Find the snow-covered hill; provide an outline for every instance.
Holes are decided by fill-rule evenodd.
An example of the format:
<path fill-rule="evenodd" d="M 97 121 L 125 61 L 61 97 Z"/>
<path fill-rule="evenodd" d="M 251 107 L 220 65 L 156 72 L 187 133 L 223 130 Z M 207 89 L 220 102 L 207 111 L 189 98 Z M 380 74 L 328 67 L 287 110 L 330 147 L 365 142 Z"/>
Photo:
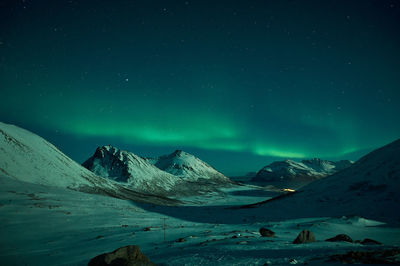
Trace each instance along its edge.
<path fill-rule="evenodd" d="M 20 182 L 25 182 L 48 186 L 52 186 L 72 189 L 86 192 L 102 194 L 123 198 L 147 202 L 162 203 L 172 202 L 173 200 L 141 194 L 117 183 L 111 180 L 100 177 L 78 164 L 63 153 L 53 145 L 37 135 L 16 126 L 7 124 L 0 122 L 0 178 L 10 178 Z"/>
<path fill-rule="evenodd" d="M 315 158 L 310 160 L 305 160 L 298 162 L 291 160 L 280 161 L 274 162 L 266 166 L 260 170 L 252 180 L 257 182 L 270 181 L 311 181 L 322 178 L 329 175 L 333 174 L 346 168 L 352 165 L 352 162 L 347 160 L 343 160 L 336 162 Z"/>
<path fill-rule="evenodd" d="M 93 156 L 83 163 L 82 165 L 97 175 L 120 182 L 123 182 L 138 190 L 148 192 L 153 192 L 157 193 L 169 191 L 178 183 L 181 181 L 178 177 L 163 171 L 159 169 L 145 159 L 133 153 L 116 148 L 109 145 L 97 148 Z"/>
<path fill-rule="evenodd" d="M 337 173 L 312 183 L 286 198 L 265 204 L 265 206 L 290 215 L 295 215 L 299 212 L 305 217 L 315 216 L 350 215 L 358 215 L 369 218 L 400 223 L 400 214 L 398 210 L 400 203 L 400 139 L 391 143 L 368 154 L 360 159 L 351 166 Z"/>
<path fill-rule="evenodd" d="M 155 166 L 162 170 L 179 177 L 185 180 L 195 181 L 200 179 L 204 179 L 212 181 L 225 182 L 230 183 L 230 179 L 205 162 L 195 156 L 181 150 L 176 150 L 176 151 L 168 155 L 161 156 L 157 158 L 153 159 L 149 159 Z"/>
<path fill-rule="evenodd" d="M 0 171 L 8 176 L 18 180 L 32 183 L 62 187 L 78 188 L 84 186 L 91 186 L 95 183 L 99 182 L 99 178 L 89 171 L 85 169 L 65 155 L 54 146 L 42 138 L 30 132 L 15 126 L 2 123 L 0 123 L 0 144 L 1 148 L 0 159 Z"/>

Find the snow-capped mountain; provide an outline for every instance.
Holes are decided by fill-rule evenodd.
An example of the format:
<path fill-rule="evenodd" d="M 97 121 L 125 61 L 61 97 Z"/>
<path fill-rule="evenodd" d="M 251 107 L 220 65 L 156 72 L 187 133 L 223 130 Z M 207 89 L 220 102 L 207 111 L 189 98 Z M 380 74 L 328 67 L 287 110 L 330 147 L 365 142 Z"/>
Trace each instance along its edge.
<path fill-rule="evenodd" d="M 205 162 L 195 156 L 181 150 L 177 150 L 172 153 L 168 155 L 161 156 L 157 158 L 151 159 L 147 159 L 153 164 L 160 169 L 185 180 L 195 181 L 200 179 L 223 182 L 231 182 L 230 179 Z"/>
<path fill-rule="evenodd" d="M 0 122 L 0 178 L 9 182 L 24 182 L 48 186 L 67 188 L 84 192 L 94 193 L 145 202 L 160 203 L 170 204 L 174 200 L 141 194 L 129 188 L 109 179 L 106 179 L 96 175 L 71 159 L 53 145 L 37 135 L 21 128 Z"/>
<path fill-rule="evenodd" d="M 312 215 L 324 216 L 327 215 L 358 215 L 373 219 L 394 221 L 400 224 L 400 215 L 398 211 L 400 204 L 400 139 L 399 139 L 366 155 L 357 161 L 351 166 L 337 173 L 312 183 L 304 187 L 289 197 L 264 206 L 275 206 L 277 210 L 284 211 L 289 214 L 291 212 L 301 211 L 304 217 Z"/>
<path fill-rule="evenodd" d="M 177 183 L 181 181 L 178 177 L 163 171 L 159 169 L 145 159 L 133 153 L 116 148 L 110 145 L 97 148 L 93 156 L 83 163 L 82 165 L 97 175 L 117 181 L 126 183 L 137 190 L 148 192 L 155 192 L 170 191 Z"/>
<path fill-rule="evenodd" d="M 310 160 L 302 160 L 301 162 L 297 162 L 292 160 L 279 161 L 271 163 L 260 170 L 252 180 L 257 182 L 268 181 L 311 181 L 322 178 L 335 173 L 344 169 L 352 165 L 352 162 L 347 160 L 343 160 L 336 162 L 315 158 Z"/>

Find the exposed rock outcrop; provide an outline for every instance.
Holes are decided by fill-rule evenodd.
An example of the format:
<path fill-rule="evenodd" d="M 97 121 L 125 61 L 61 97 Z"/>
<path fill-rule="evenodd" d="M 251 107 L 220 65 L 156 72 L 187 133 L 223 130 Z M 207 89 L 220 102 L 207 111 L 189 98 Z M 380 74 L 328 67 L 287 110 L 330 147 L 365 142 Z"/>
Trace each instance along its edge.
<path fill-rule="evenodd" d="M 111 266 L 109 265 L 118 266 L 155 266 L 156 264 L 150 261 L 148 257 L 141 252 L 139 246 L 133 245 L 122 247 L 112 252 L 102 254 L 91 259 L 87 266 Z"/>

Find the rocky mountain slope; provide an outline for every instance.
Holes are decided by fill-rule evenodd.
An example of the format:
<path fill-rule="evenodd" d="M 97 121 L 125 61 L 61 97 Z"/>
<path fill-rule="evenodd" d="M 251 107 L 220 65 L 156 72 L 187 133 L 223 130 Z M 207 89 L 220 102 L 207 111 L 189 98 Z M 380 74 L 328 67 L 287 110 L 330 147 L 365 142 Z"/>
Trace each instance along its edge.
<path fill-rule="evenodd" d="M 311 181 L 322 178 L 335 173 L 344 169 L 352 165 L 352 162 L 347 160 L 343 160 L 335 162 L 331 161 L 315 158 L 310 160 L 302 160 L 301 162 L 297 162 L 292 160 L 278 161 L 270 164 L 261 169 L 252 180 L 257 182 L 272 181 Z"/>

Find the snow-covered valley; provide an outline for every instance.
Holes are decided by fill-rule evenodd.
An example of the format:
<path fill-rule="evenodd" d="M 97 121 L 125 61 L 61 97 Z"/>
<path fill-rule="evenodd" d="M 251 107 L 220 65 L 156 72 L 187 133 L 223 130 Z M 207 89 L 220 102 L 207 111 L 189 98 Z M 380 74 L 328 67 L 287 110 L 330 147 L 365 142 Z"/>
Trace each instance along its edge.
<path fill-rule="evenodd" d="M 399 160 L 397 156 L 400 145 L 398 141 L 377 150 L 364 157 L 348 168 L 336 174 L 317 181 L 293 193 L 267 186 L 231 183 L 227 186 L 219 186 L 209 191 L 195 191 L 190 195 L 177 194 L 166 197 L 136 191 L 122 183 L 96 175 L 76 163 L 43 139 L 27 131 L 1 123 L 0 222 L 0 259 L 2 265 L 87 265 L 91 258 L 127 245 L 138 245 L 151 261 L 159 265 L 272 265 L 303 264 L 318 265 L 339 262 L 330 256 L 356 251 L 400 250 L 400 222 L 398 212 Z M 302 230 L 310 230 L 315 236 L 316 242 L 301 244 L 292 244 Z M 344 233 L 355 242 L 329 242 L 324 240 Z M 266 228 L 273 231 L 273 237 L 261 236 L 260 228 Z M 400 262 L 398 256 L 384 258 L 386 262 Z M 143 161 L 146 168 L 158 173 L 152 166 Z M 381 243 L 375 245 L 370 239 Z"/>
<path fill-rule="evenodd" d="M 400 231 L 398 227 L 385 226 L 381 223 L 358 217 L 315 217 L 292 219 L 279 221 L 278 216 L 271 220 L 268 214 L 257 209 L 232 209 L 228 207 L 241 201 L 241 196 L 236 193 L 227 193 L 225 197 L 211 196 L 204 198 L 209 204 L 215 197 L 217 205 L 196 203 L 192 202 L 173 207 L 144 204 L 98 195 L 84 193 L 58 188 L 19 182 L 2 176 L 0 196 L 0 226 L 1 244 L 0 259 L 4 265 L 86 265 L 92 257 L 128 245 L 139 245 L 144 253 L 155 263 L 163 265 L 263 265 L 267 263 L 271 265 L 300 264 L 307 263 L 317 265 L 325 263 L 331 254 L 344 253 L 349 250 L 371 250 L 391 248 L 400 245 Z M 323 240 L 344 232 L 354 239 L 372 238 L 385 245 L 373 246 L 343 242 L 327 242 Z M 302 229 L 309 229 L 315 233 L 318 242 L 300 245 L 291 244 Z M 262 227 L 266 227 L 277 233 L 274 238 L 261 237 L 258 230 Z M 254 188 L 242 187 L 232 191 L 255 191 Z M 164 217 L 166 226 L 164 240 Z"/>

